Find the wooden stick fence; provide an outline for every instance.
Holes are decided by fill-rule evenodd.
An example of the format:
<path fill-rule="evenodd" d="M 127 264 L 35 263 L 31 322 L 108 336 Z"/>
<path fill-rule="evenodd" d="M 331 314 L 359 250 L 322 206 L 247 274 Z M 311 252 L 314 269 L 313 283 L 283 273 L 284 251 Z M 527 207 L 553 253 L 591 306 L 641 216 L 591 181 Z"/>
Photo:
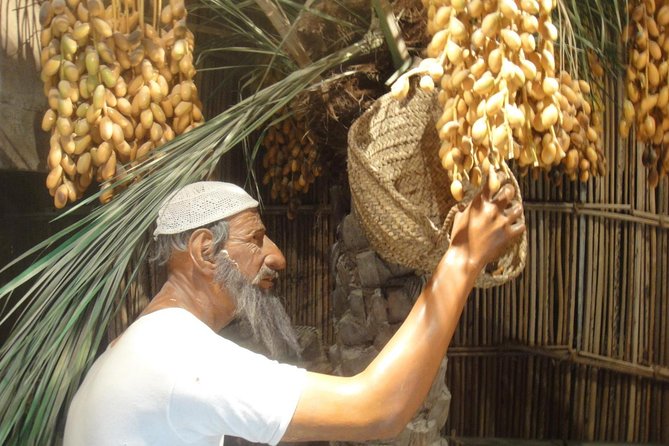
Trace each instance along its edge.
<path fill-rule="evenodd" d="M 451 347 L 447 381 L 454 397 L 446 432 L 467 436 L 669 443 L 669 185 L 665 179 L 655 191 L 647 189 L 645 169 L 640 164 L 640 148 L 633 142 L 622 142 L 617 135 L 618 111 L 615 106 L 622 96 L 621 87 L 610 83 L 607 87 L 613 98 L 605 114 L 605 143 L 610 173 L 585 185 L 566 184 L 558 188 L 544 180 L 522 180 L 529 240 L 528 266 L 518 281 L 493 290 L 473 292 Z"/>
<path fill-rule="evenodd" d="M 449 357 L 479 357 L 502 356 L 542 356 L 561 362 L 595 367 L 601 370 L 608 370 L 623 374 L 644 378 L 651 378 L 657 382 L 669 383 L 669 367 L 656 365 L 648 366 L 628 362 L 584 351 L 577 351 L 568 346 L 560 346 L 556 345 L 543 347 L 507 344 L 488 347 L 484 346 L 470 347 L 452 347 L 449 351 Z"/>

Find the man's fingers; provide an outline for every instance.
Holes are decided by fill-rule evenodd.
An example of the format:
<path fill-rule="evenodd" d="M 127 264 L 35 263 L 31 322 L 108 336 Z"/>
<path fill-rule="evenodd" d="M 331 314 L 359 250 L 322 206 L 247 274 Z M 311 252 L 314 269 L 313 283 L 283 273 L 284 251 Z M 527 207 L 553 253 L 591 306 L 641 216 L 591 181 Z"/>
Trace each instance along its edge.
<path fill-rule="evenodd" d="M 513 198 L 515 194 L 514 186 L 510 184 L 505 184 L 497 193 L 492 199 L 493 202 L 497 204 L 503 208 L 505 208 L 508 204 Z"/>
<path fill-rule="evenodd" d="M 523 208 L 521 204 L 520 203 L 516 203 L 511 206 L 511 207 L 506 209 L 504 213 L 510 220 L 514 221 L 516 220 L 521 216 L 523 212 Z"/>
<path fill-rule="evenodd" d="M 507 233 L 508 234 L 510 238 L 515 239 L 521 236 L 525 231 L 525 225 L 524 223 L 519 221 L 520 222 L 516 222 L 513 224 L 508 226 Z"/>

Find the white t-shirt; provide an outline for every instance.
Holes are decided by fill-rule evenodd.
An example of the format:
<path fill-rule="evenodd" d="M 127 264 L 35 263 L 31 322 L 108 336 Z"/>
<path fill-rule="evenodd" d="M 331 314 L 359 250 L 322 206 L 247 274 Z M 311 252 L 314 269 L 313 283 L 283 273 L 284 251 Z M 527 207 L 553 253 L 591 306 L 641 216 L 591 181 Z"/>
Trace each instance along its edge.
<path fill-rule="evenodd" d="M 169 307 L 141 317 L 127 329 L 125 333 L 97 359 L 85 378 L 70 406 L 65 429 L 64 446 L 145 445 L 222 445 L 224 435 L 238 436 L 254 442 L 275 444 L 282 438 L 293 415 L 306 378 L 306 370 L 271 360 L 242 348 L 217 334 L 188 311 Z"/>

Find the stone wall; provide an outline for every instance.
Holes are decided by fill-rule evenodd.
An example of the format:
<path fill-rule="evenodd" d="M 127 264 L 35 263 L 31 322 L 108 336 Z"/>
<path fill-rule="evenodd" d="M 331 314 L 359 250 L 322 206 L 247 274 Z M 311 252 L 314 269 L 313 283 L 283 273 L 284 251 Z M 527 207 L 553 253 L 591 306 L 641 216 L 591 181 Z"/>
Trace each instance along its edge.
<path fill-rule="evenodd" d="M 409 313 L 425 282 L 425 278 L 417 275 L 412 270 L 383 261 L 370 247 L 354 215 L 350 214 L 344 218 L 338 229 L 337 242 L 333 245 L 332 266 L 336 284 L 332 298 L 335 323 L 336 343 L 329 348 L 329 357 L 335 374 L 351 376 L 365 369 L 396 331 Z M 445 445 L 446 441 L 440 437 L 440 432 L 448 417 L 451 395 L 445 383 L 446 363 L 445 357 L 424 404 L 400 436 L 393 440 L 376 444 L 404 446 Z"/>

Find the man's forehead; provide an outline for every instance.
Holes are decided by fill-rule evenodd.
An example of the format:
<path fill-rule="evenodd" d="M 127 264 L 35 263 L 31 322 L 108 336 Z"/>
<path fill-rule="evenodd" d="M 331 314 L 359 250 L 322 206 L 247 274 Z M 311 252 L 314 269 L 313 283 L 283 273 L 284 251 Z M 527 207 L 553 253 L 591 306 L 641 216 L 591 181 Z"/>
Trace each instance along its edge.
<path fill-rule="evenodd" d="M 229 225 L 231 231 L 242 232 L 255 232 L 259 230 L 266 230 L 260 215 L 257 209 L 250 209 L 241 212 L 233 216 L 228 218 Z"/>

